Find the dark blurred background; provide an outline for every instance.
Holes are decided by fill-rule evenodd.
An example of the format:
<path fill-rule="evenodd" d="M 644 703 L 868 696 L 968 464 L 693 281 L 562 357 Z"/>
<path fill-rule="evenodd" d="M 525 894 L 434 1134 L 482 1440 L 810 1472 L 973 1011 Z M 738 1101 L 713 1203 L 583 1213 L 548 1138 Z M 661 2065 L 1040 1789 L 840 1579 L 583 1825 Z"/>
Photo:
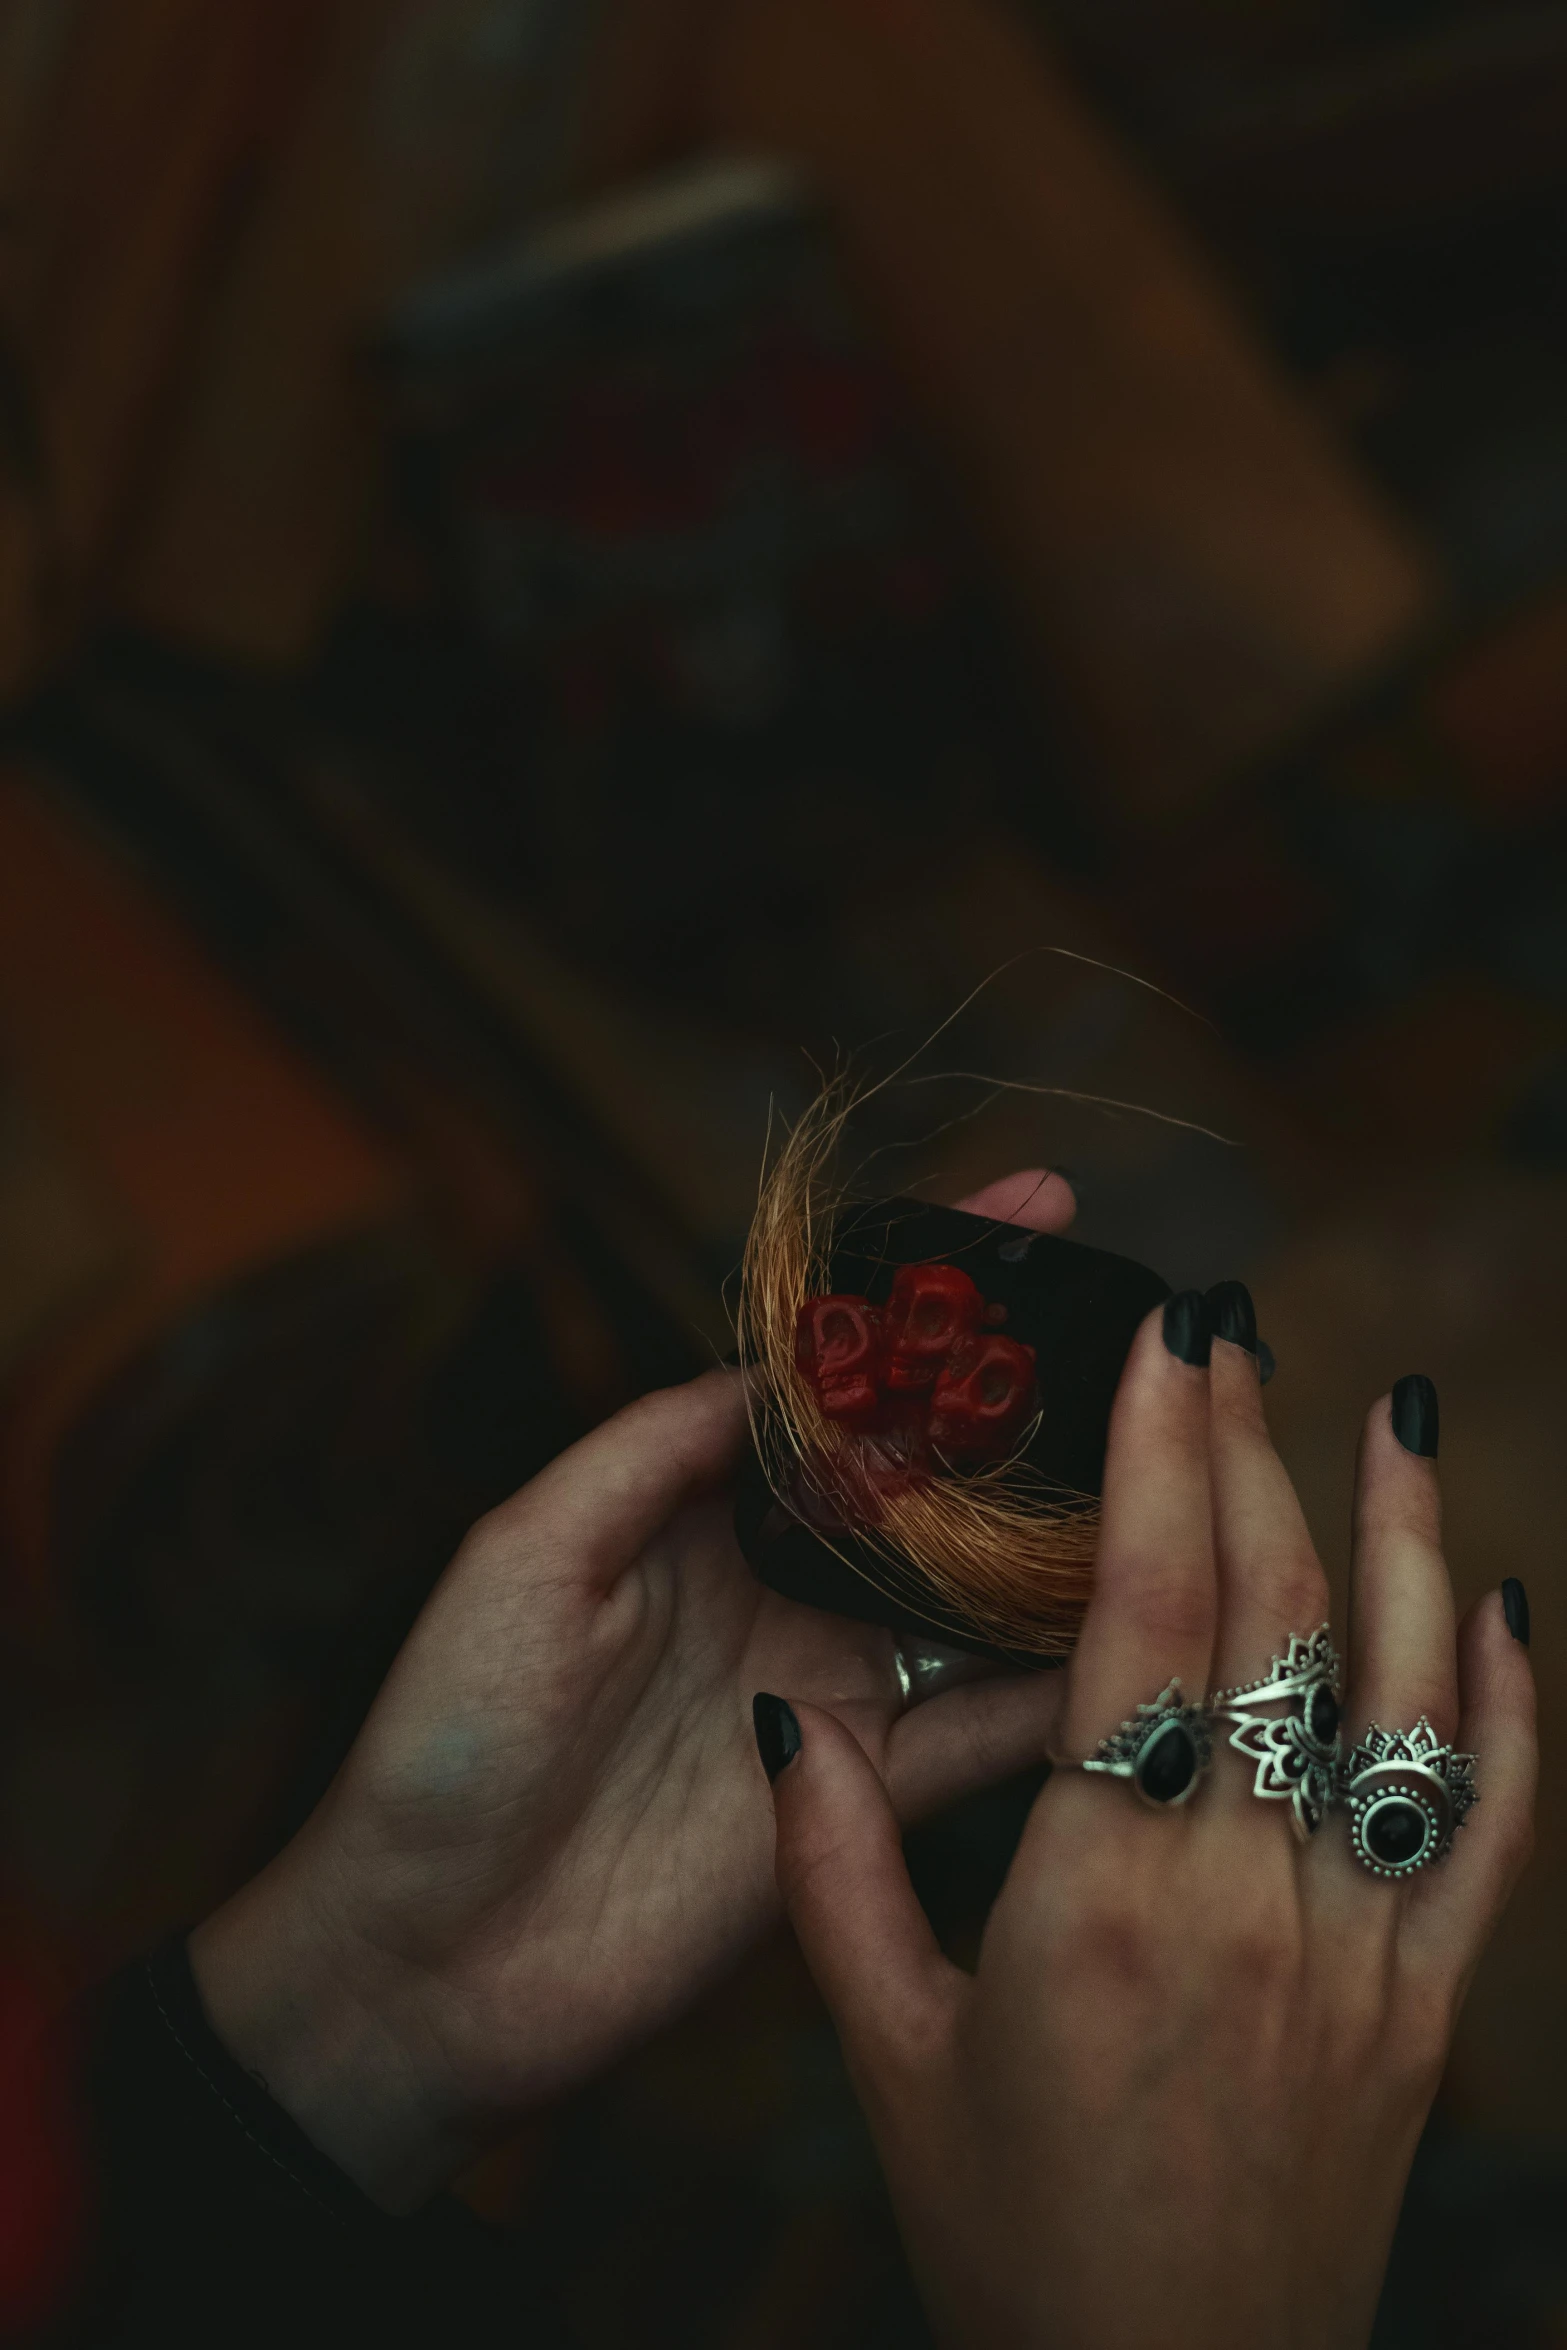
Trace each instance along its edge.
<path fill-rule="evenodd" d="M 620 1400 L 727 1350 L 726 1307 L 772 1102 L 796 1109 L 840 1048 L 890 1067 L 991 973 L 1000 975 L 918 1066 L 1061 1092 L 936 1082 L 891 1090 L 864 1122 L 880 1185 L 945 1196 L 1017 1162 L 1071 1170 L 1085 1238 L 1147 1257 L 1175 1282 L 1248 1278 L 1280 1367 L 1269 1410 L 1336 1575 L 1363 1406 L 1410 1368 L 1439 1382 L 1452 1558 L 1462 1597 L 1523 1575 L 1548 1727 L 1567 1666 L 1560 1326 L 1567 1285 L 1567 5 L 1452 0 L 0 0 L 0 2054 L 10 2064 L 0 2314 L 13 2320 L 69 2259 L 68 2132 L 34 2019 L 237 1884 L 309 1808 L 462 1526 Z M 463 2192 L 537 2245 L 592 2350 L 865 2350 L 924 2337 L 830 2029 L 782 1939 L 684 2025 L 482 2167 Z M 1479 1977 L 1406 2213 L 1378 2341 L 1438 2350 L 1567 2344 L 1562 1776 L 1548 1761 L 1539 1856 Z M 920 1886 L 951 1943 L 972 1945 L 1031 1792 L 1009 1788 L 915 1839 Z"/>

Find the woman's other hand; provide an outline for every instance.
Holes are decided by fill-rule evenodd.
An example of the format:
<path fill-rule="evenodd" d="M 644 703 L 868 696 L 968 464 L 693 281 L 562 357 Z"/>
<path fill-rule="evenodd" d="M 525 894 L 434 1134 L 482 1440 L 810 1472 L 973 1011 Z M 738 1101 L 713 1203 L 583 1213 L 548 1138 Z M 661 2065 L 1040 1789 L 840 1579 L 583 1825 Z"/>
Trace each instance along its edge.
<path fill-rule="evenodd" d="M 475 1526 L 418 1621 L 329 1795 L 287 1850 L 191 1937 L 192 1965 L 214 2028 L 326 2153 L 390 2208 L 410 2208 L 448 2180 L 521 2111 L 568 2089 L 679 2010 L 777 1916 L 772 1810 L 752 1742 L 751 1697 L 758 1687 L 788 1688 L 844 1734 L 905 1820 L 1044 1757 L 1058 1720 L 1061 1675 L 1023 1674 L 969 1681 L 908 1711 L 894 1634 L 788 1603 L 755 1581 L 734 1541 L 730 1479 L 749 1436 L 740 1374 L 722 1370 L 632 1404 Z M 1062 1178 L 1035 1171 L 995 1184 L 963 1205 L 1043 1231 L 1067 1226 L 1076 1206 Z"/>

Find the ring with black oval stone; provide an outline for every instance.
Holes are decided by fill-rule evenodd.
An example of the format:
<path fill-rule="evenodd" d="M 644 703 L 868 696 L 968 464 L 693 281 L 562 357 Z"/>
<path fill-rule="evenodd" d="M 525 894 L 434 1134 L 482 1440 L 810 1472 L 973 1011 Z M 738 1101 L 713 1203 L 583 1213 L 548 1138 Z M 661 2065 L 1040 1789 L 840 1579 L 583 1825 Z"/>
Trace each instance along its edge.
<path fill-rule="evenodd" d="M 1332 1686 L 1325 1679 L 1311 1686 L 1306 1696 L 1302 1711 L 1302 1718 L 1308 1735 L 1314 1744 L 1327 1753 L 1332 1751 L 1339 1727 L 1341 1710 L 1338 1698 Z"/>
<path fill-rule="evenodd" d="M 1179 1679 L 1175 1679 L 1152 1702 L 1138 1705 L 1136 1713 L 1099 1744 L 1093 1756 L 1081 1762 L 1057 1757 L 1058 1766 L 1130 1780 L 1140 1798 L 1157 1810 L 1171 1810 L 1189 1801 L 1212 1762 L 1211 1718 L 1205 1705 L 1183 1703 Z"/>
<path fill-rule="evenodd" d="M 1351 1849 L 1363 1867 L 1378 1877 L 1400 1879 L 1443 1859 L 1478 1796 L 1475 1780 L 1476 1757 L 1448 1746 L 1423 1715 L 1410 1731 L 1390 1730 L 1370 1723 L 1343 1769 L 1341 1799 L 1349 1815 Z"/>
<path fill-rule="evenodd" d="M 1348 1802 L 1352 1851 L 1363 1866 L 1377 1876 L 1395 1879 L 1410 1875 L 1442 1856 L 1452 1832 L 1452 1816 L 1445 1789 L 1424 1774 L 1406 1776 L 1371 1774 Z"/>

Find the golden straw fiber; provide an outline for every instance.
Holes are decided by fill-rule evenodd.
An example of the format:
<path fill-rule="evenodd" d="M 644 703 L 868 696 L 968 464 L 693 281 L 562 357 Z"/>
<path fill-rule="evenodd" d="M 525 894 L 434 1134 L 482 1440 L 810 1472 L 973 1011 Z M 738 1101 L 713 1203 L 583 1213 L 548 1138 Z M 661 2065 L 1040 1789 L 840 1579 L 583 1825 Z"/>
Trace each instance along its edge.
<path fill-rule="evenodd" d="M 970 1473 L 939 1472 L 879 1500 L 875 1522 L 855 1525 L 854 1544 L 894 1569 L 913 1570 L 930 1589 L 930 1612 L 989 1644 L 1053 1659 L 1070 1651 L 1089 1596 L 1100 1511 L 1091 1497 L 1064 1495 L 1018 1457 Z M 842 1073 L 827 1082 L 766 1165 L 742 1266 L 737 1331 L 757 1451 L 770 1487 L 786 1507 L 801 1481 L 833 1491 L 833 1464 L 850 1453 L 856 1439 L 825 1416 L 795 1361 L 795 1321 L 806 1298 L 828 1291 L 834 1222 L 846 1202 L 833 1174 L 843 1128 L 862 1096 Z M 876 1580 L 864 1557 L 841 1547 L 817 1526 L 818 1537 L 856 1571 Z"/>

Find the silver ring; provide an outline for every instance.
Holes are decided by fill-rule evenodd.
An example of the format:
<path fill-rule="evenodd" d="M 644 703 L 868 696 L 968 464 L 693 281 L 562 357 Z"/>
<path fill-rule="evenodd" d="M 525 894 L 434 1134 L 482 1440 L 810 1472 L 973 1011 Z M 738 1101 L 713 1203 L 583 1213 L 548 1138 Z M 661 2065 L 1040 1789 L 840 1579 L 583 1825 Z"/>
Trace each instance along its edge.
<path fill-rule="evenodd" d="M 901 1641 L 895 1641 L 893 1659 L 900 1695 L 900 1711 L 907 1711 L 913 1701 L 914 1681 Z"/>
<path fill-rule="evenodd" d="M 952 1689 L 974 1681 L 995 1677 L 1002 1668 L 996 1663 L 965 1650 L 945 1645 L 921 1635 L 906 1633 L 895 1635 L 893 1661 L 902 1711 L 908 1711 Z"/>
<path fill-rule="evenodd" d="M 1137 1706 L 1136 1713 L 1099 1744 L 1093 1756 L 1083 1762 L 1052 1757 L 1058 1766 L 1130 1780 L 1141 1799 L 1157 1810 L 1170 1810 L 1190 1800 L 1212 1760 L 1212 1744 L 1208 1708 L 1182 1701 L 1180 1679 L 1173 1679 L 1153 1702 Z"/>
<path fill-rule="evenodd" d="M 1255 1766 L 1252 1793 L 1261 1800 L 1290 1802 L 1293 1833 L 1304 1843 L 1316 1833 L 1338 1793 L 1342 1759 L 1340 1724 L 1341 1665 L 1326 1623 L 1309 1636 L 1291 1636 L 1285 1655 L 1273 1658 L 1267 1671 L 1252 1682 L 1222 1689 L 1209 1700 L 1213 1713 L 1231 1724 L 1229 1744 Z"/>
<path fill-rule="evenodd" d="M 1476 1757 L 1442 1742 L 1424 1715 L 1410 1731 L 1387 1730 L 1371 1723 L 1343 1766 L 1341 1794 L 1350 1816 L 1351 1845 L 1356 1858 L 1373 1874 L 1388 1879 L 1402 1879 L 1447 1857 L 1456 1832 L 1479 1797 L 1475 1784 Z"/>

